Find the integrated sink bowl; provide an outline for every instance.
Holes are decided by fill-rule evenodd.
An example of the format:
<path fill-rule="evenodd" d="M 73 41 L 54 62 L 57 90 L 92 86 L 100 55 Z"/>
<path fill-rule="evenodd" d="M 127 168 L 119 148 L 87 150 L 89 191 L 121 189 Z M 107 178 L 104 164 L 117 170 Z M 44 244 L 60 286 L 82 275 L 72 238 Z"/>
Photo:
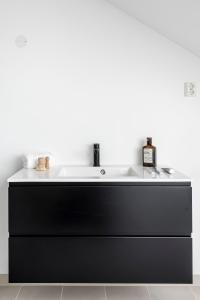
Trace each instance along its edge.
<path fill-rule="evenodd" d="M 58 174 L 58 177 L 63 178 L 91 178 L 108 179 L 117 178 L 136 177 L 137 175 L 133 168 L 129 166 L 117 166 L 111 167 L 107 166 L 103 166 L 101 167 L 62 167 Z"/>

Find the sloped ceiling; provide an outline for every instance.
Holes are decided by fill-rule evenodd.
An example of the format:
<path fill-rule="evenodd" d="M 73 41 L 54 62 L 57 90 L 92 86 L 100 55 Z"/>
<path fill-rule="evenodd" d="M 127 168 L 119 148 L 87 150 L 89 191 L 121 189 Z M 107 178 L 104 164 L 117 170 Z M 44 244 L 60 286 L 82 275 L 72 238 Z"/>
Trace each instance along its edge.
<path fill-rule="evenodd" d="M 191 51 L 196 55 L 200 57 L 200 0 L 106 0 L 108 1 L 130 15 L 153 29 L 186 49 Z"/>

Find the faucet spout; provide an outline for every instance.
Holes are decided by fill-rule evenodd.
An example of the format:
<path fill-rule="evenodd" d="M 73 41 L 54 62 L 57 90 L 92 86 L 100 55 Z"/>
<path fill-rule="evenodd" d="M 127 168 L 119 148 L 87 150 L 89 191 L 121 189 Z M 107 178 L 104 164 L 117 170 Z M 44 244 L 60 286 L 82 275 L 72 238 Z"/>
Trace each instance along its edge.
<path fill-rule="evenodd" d="M 93 148 L 94 161 L 93 166 L 95 167 L 99 167 L 100 165 L 100 144 L 95 144 L 94 143 Z"/>

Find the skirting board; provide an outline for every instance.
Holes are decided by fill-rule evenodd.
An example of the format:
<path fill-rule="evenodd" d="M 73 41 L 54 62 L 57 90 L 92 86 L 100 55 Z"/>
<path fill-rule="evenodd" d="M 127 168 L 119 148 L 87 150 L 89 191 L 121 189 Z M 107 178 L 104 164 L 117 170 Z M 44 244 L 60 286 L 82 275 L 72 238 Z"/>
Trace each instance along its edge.
<path fill-rule="evenodd" d="M 27 286 L 116 286 L 114 285 L 121 286 L 147 286 L 145 285 L 152 286 L 171 286 L 172 284 L 109 284 L 104 283 L 100 284 L 82 284 L 62 283 L 39 283 L 34 283 L 28 284 L 29 283 L 22 284 L 24 283 L 16 283 L 18 284 L 11 283 L 13 284 L 8 283 L 8 274 L 0 274 L 0 286 L 13 285 L 22 286 L 20 285 Z M 193 275 L 193 286 L 200 286 L 200 275 Z M 188 285 L 183 284 L 183 286 L 188 286 Z M 178 286 L 182 286 L 181 284 L 178 284 Z M 176 284 L 173 284 L 174 285 L 172 286 L 176 286 Z"/>

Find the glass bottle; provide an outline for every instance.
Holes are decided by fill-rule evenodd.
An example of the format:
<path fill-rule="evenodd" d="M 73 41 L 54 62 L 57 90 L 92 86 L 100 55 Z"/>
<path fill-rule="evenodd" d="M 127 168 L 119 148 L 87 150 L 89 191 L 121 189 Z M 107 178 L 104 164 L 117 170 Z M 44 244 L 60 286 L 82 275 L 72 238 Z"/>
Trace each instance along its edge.
<path fill-rule="evenodd" d="M 156 147 L 152 145 L 152 139 L 151 137 L 147 137 L 147 143 L 144 147 L 143 145 L 143 166 L 148 167 L 156 167 Z"/>

